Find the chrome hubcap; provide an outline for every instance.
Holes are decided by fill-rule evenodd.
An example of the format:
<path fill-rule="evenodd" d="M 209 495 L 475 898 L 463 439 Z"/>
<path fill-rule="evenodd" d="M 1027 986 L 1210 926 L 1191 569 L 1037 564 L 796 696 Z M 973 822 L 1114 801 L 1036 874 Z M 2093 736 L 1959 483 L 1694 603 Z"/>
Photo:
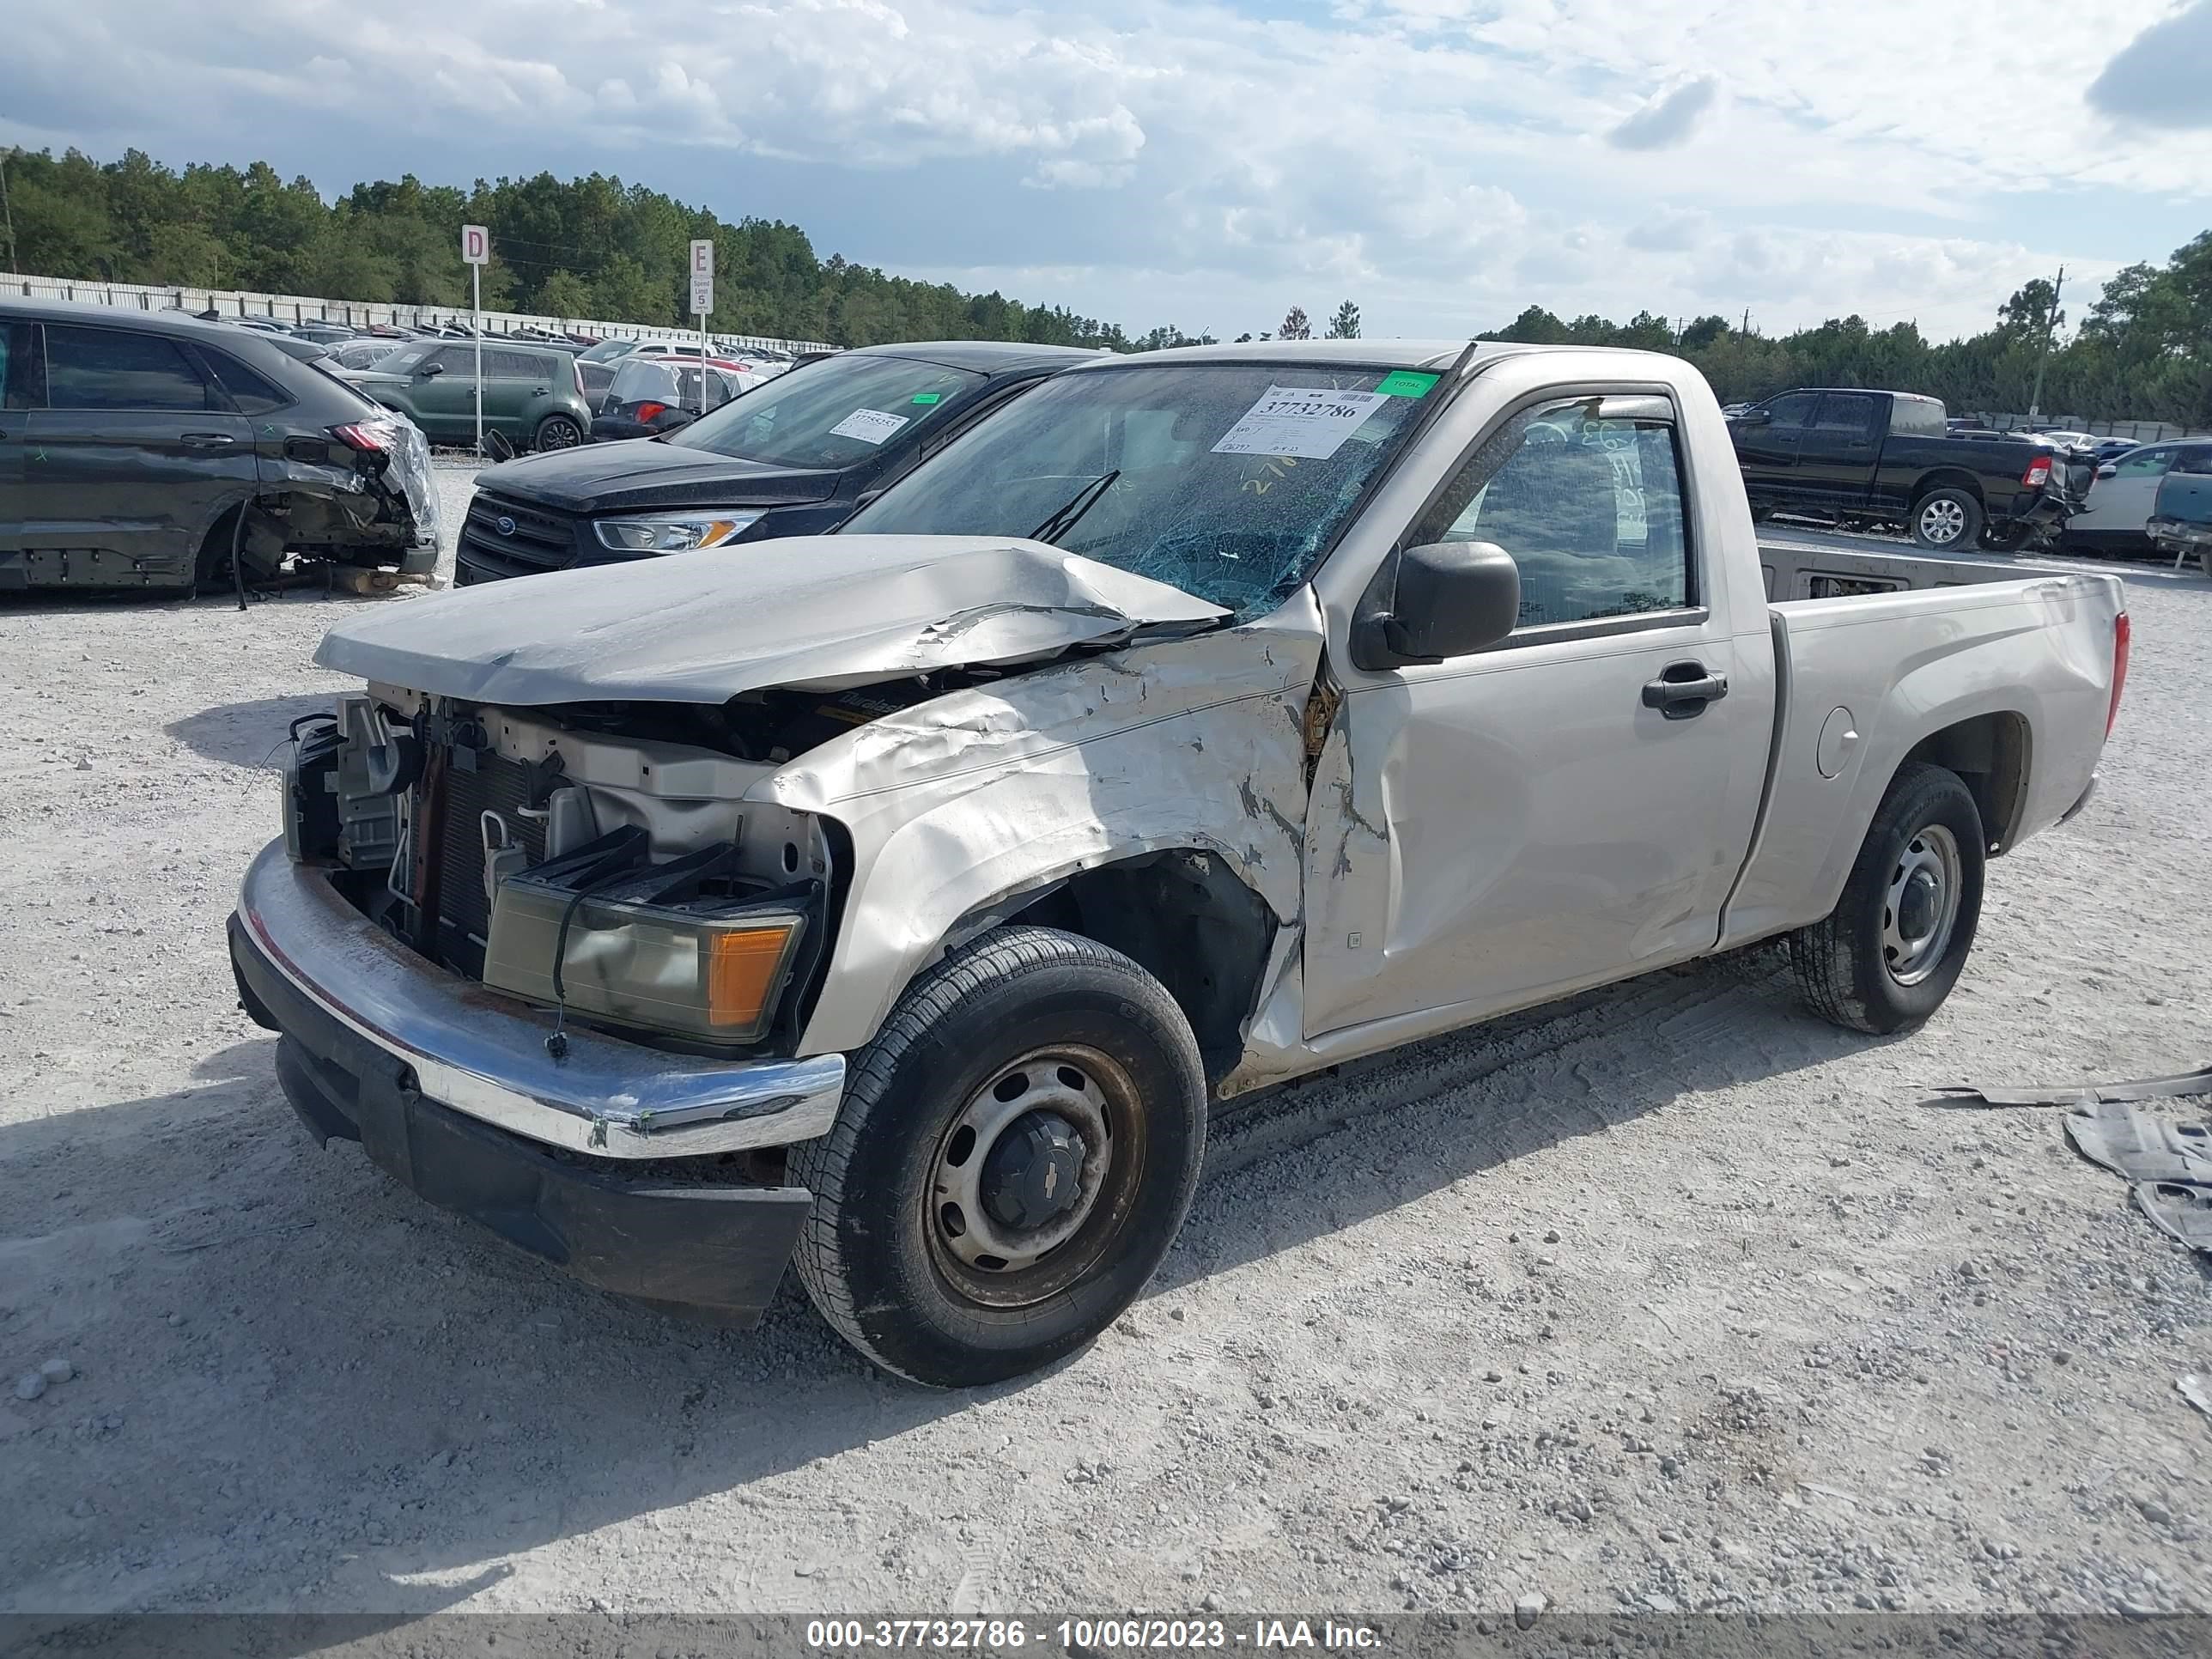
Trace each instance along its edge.
<path fill-rule="evenodd" d="M 1931 543 L 1946 544 L 1955 539 L 1963 532 L 1966 518 L 1963 507 L 1955 501 L 1945 499 L 1930 502 L 1923 508 L 1919 521 L 1923 536 Z"/>
<path fill-rule="evenodd" d="M 1885 893 L 1881 940 L 1886 967 L 1893 981 L 1905 988 L 1927 980 L 1941 963 L 1955 927 L 1960 904 L 1962 862 L 1957 840 L 1945 826 L 1929 823 L 1909 839 L 1892 872 Z"/>
<path fill-rule="evenodd" d="M 1070 1055 L 1040 1053 L 1010 1065 L 972 1098 L 940 1145 L 930 1194 L 932 1236 L 941 1251 L 974 1273 L 988 1275 L 1013 1273 L 1032 1266 L 1078 1234 L 1092 1212 L 1114 1157 L 1106 1094 L 1087 1069 Z"/>

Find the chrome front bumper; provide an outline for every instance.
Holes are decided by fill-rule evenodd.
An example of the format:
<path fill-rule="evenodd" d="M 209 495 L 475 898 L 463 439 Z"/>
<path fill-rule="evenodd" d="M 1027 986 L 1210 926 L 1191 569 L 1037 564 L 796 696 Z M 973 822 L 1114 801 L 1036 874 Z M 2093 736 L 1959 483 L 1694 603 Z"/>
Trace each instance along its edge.
<path fill-rule="evenodd" d="M 568 1025 L 566 1055 L 557 1062 L 544 1048 L 553 1024 L 544 1012 L 428 963 L 355 910 L 318 868 L 292 863 L 279 839 L 258 854 L 243 880 L 237 913 L 244 942 L 314 1006 L 413 1070 L 420 1094 L 474 1119 L 540 1143 L 605 1158 L 655 1159 L 783 1146 L 826 1134 L 836 1115 L 846 1071 L 844 1056 L 726 1062 L 666 1052 Z"/>

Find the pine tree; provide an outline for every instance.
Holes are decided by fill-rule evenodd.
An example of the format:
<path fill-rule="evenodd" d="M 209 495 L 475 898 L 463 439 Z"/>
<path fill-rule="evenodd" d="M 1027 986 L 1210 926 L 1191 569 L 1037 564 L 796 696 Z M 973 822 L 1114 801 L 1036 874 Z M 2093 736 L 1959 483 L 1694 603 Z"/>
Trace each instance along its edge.
<path fill-rule="evenodd" d="M 1361 319 L 1359 307 L 1347 298 L 1339 306 L 1328 326 L 1326 337 L 1335 339 L 1358 339 L 1361 333 Z"/>

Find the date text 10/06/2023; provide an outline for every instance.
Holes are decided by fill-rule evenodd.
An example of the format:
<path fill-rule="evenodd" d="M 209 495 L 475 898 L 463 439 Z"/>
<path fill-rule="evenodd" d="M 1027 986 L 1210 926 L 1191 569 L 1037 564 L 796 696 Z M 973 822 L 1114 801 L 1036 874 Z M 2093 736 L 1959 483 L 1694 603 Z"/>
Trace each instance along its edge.
<path fill-rule="evenodd" d="M 1211 1650 L 1372 1651 L 1382 1645 L 1381 1629 L 1351 1620 L 1261 1617 L 1235 1622 L 1215 1618 L 1160 1619 L 1131 1616 L 1091 1619 L 952 1618 L 839 1619 L 810 1620 L 805 1628 L 805 1645 L 818 1650 L 911 1649 L 942 1651 L 1001 1652 L 1031 1647 L 1089 1651 Z"/>

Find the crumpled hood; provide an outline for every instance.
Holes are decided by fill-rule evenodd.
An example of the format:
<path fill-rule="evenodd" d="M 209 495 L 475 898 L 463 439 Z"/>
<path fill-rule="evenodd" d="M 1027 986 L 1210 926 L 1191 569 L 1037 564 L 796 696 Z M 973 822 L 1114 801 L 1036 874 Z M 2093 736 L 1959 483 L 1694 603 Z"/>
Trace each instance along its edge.
<path fill-rule="evenodd" d="M 1146 626 L 1210 623 L 1231 613 L 1177 588 L 1035 542 L 1011 538 L 885 535 L 787 538 L 475 586 L 396 605 L 331 630 L 313 659 L 325 668 L 423 693 L 520 707 L 593 700 L 716 703 L 743 691 L 771 688 L 834 690 L 950 668 L 1042 661 L 1077 646 L 1116 644 Z"/>

